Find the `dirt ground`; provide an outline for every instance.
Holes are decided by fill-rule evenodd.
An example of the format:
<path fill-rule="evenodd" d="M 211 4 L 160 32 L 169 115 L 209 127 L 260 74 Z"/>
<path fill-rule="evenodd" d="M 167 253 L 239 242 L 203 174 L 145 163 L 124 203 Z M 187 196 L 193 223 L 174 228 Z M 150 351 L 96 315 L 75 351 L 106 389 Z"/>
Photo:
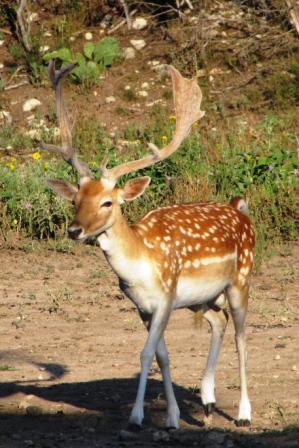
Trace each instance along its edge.
<path fill-rule="evenodd" d="M 152 367 L 146 397 L 144 426 L 137 439 L 120 437 L 120 431 L 125 428 L 135 397 L 140 367 L 139 355 L 146 338 L 146 332 L 134 307 L 119 291 L 116 278 L 98 247 L 82 244 L 71 246 L 65 252 L 62 247 L 25 241 L 16 238 L 10 246 L 2 246 L 0 253 L 1 341 L 0 364 L 0 448 L 39 447 L 55 447 L 162 446 L 287 447 L 298 446 L 299 399 L 298 394 L 299 373 L 298 336 L 299 245 L 280 246 L 259 275 L 253 277 L 247 321 L 248 349 L 248 383 L 253 412 L 250 430 L 238 430 L 235 425 L 239 395 L 237 358 L 232 321 L 229 322 L 220 357 L 216 377 L 217 406 L 211 428 L 204 428 L 199 386 L 209 346 L 210 338 L 208 325 L 204 322 L 201 329 L 194 326 L 193 313 L 183 310 L 174 312 L 166 332 L 166 340 L 170 355 L 172 376 L 181 412 L 181 430 L 168 433 L 156 431 L 163 429 L 166 413 L 161 375 L 155 362 Z"/>

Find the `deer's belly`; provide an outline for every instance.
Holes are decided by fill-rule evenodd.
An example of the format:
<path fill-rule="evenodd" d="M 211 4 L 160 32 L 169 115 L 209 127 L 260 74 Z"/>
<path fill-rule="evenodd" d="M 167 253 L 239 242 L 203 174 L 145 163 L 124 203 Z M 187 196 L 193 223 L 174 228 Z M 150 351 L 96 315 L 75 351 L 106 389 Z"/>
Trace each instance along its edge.
<path fill-rule="evenodd" d="M 228 285 L 227 279 L 222 279 L 216 278 L 212 280 L 204 278 L 205 279 L 190 279 L 186 278 L 179 280 L 176 291 L 176 296 L 173 302 L 173 309 L 183 308 L 195 305 L 200 305 L 208 302 L 219 296 L 224 290 Z"/>

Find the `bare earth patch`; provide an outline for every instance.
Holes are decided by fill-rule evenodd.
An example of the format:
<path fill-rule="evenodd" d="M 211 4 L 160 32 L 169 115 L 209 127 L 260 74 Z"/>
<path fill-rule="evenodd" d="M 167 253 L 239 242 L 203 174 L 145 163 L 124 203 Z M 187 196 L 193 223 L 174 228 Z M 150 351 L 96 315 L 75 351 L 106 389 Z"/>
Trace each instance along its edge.
<path fill-rule="evenodd" d="M 297 347 L 298 335 L 299 245 L 282 246 L 258 276 L 253 277 L 247 321 L 248 349 L 248 377 L 250 397 L 253 409 L 252 428 L 247 431 L 237 429 L 234 422 L 239 399 L 237 353 L 235 348 L 233 324 L 230 320 L 221 352 L 216 375 L 217 406 L 210 429 L 204 428 L 199 386 L 208 351 L 210 337 L 208 325 L 204 322 L 201 328 L 195 328 L 192 314 L 186 310 L 175 311 L 166 332 L 166 340 L 170 355 L 172 376 L 181 412 L 181 430 L 168 433 L 156 433 L 164 427 L 166 411 L 160 372 L 156 363 L 152 366 L 146 397 L 145 419 L 143 428 L 137 439 L 120 438 L 120 431 L 125 428 L 135 397 L 140 367 L 139 356 L 146 338 L 146 332 L 134 307 L 119 291 L 116 277 L 111 271 L 98 247 L 77 244 L 74 253 L 64 253 L 52 249 L 50 244 L 38 245 L 35 251 L 30 252 L 20 239 L 9 248 L 2 248 L 0 256 L 1 337 L 0 368 L 0 448 L 17 448 L 26 446 L 43 447 L 58 447 L 151 446 L 159 444 L 170 446 L 214 446 L 235 447 L 248 446 L 285 447 L 298 446 L 299 400 L 298 396 L 299 362 Z M 286 432 L 279 432 L 289 425 L 298 425 Z"/>

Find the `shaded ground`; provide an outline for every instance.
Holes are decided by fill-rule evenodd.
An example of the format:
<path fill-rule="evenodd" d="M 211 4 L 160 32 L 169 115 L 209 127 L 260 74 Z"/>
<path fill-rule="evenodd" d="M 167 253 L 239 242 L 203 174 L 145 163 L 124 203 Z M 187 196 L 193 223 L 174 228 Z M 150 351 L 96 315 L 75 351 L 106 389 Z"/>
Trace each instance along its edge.
<path fill-rule="evenodd" d="M 164 443 L 168 446 L 215 445 L 229 447 L 249 446 L 284 447 L 298 446 L 299 401 L 298 397 L 299 363 L 297 348 L 298 334 L 299 245 L 281 247 L 259 276 L 253 277 L 247 324 L 249 353 L 248 364 L 248 379 L 253 412 L 251 431 L 238 431 L 234 423 L 239 399 L 237 357 L 233 335 L 233 326 L 230 320 L 219 361 L 216 379 L 217 408 L 211 426 L 219 430 L 207 432 L 203 425 L 203 411 L 200 400 L 200 381 L 206 359 L 210 338 L 207 323 L 203 324 L 202 329 L 194 327 L 192 313 L 185 310 L 175 312 L 167 329 L 166 339 L 170 355 L 172 376 L 181 411 L 181 430 L 168 434 L 169 440 L 154 442 L 155 432 L 164 425 L 166 411 L 160 372 L 155 363 L 152 368 L 146 396 L 145 421 L 137 440 L 120 440 L 119 434 L 126 424 L 136 393 L 139 369 L 139 354 L 145 341 L 146 333 L 131 302 L 120 294 L 115 277 L 104 259 L 99 248 L 86 245 L 70 246 L 67 253 L 48 244 L 35 246 L 32 242 L 16 240 L 9 247 L 2 247 L 0 255 L 1 338 L 0 367 L 0 448 L 17 448 L 26 446 L 45 447 L 58 447 L 151 446 Z M 289 426 L 289 432 L 279 432 Z"/>

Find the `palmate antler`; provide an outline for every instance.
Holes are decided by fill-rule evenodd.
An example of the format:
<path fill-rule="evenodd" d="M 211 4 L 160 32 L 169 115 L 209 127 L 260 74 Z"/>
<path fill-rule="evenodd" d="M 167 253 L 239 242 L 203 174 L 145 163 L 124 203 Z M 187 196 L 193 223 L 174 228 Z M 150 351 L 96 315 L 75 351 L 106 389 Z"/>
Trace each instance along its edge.
<path fill-rule="evenodd" d="M 63 86 L 67 76 L 78 63 L 75 62 L 63 67 L 60 71 L 55 71 L 55 59 L 51 59 L 48 68 L 48 74 L 55 92 L 56 109 L 58 121 L 60 129 L 62 144 L 61 148 L 51 144 L 47 144 L 43 141 L 40 142 L 41 147 L 46 150 L 54 152 L 62 156 L 66 162 L 76 169 L 80 177 L 84 177 L 87 176 L 92 178 L 93 174 L 85 163 L 81 161 L 72 146 L 72 133 L 71 135 L 72 128 L 66 107 L 62 95 Z"/>
<path fill-rule="evenodd" d="M 200 89 L 196 82 L 196 77 L 190 80 L 183 78 L 177 70 L 173 66 L 168 66 L 172 77 L 173 89 L 176 117 L 176 127 L 172 141 L 166 146 L 160 150 L 153 144 L 149 142 L 149 147 L 153 154 L 139 160 L 128 162 L 110 169 L 106 168 L 109 160 L 106 156 L 100 165 L 100 170 L 102 177 L 110 182 L 115 184 L 118 178 L 123 175 L 149 166 L 168 157 L 176 151 L 188 134 L 193 123 L 204 117 L 205 112 L 200 110 L 202 98 L 202 94 Z M 55 92 L 57 114 L 61 132 L 62 146 L 60 147 L 41 142 L 42 148 L 59 154 L 72 166 L 76 169 L 81 177 L 87 176 L 93 178 L 93 176 L 88 166 L 81 161 L 72 147 L 71 127 L 65 104 L 62 98 L 62 90 L 65 79 L 68 74 L 78 63 L 73 63 L 64 67 L 59 71 L 55 71 L 55 61 L 53 58 L 49 64 L 48 72 Z"/>

